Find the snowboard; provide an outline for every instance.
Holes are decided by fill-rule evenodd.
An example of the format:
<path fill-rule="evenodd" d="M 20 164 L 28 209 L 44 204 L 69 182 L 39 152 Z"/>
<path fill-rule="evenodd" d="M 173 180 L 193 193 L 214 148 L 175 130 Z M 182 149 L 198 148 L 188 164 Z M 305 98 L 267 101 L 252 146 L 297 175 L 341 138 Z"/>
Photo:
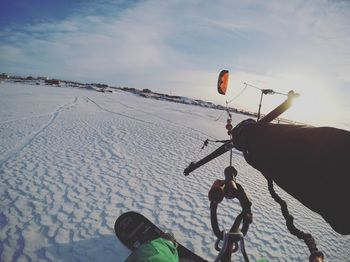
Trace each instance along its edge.
<path fill-rule="evenodd" d="M 131 211 L 123 214 L 119 216 L 115 222 L 114 227 L 115 233 L 119 240 L 127 247 L 132 251 L 136 250 L 139 247 L 144 243 L 155 239 L 163 235 L 165 233 L 155 225 L 149 220 L 141 214 Z M 191 251 L 179 243 L 177 248 L 180 262 L 203 262 L 207 261 L 202 258 Z"/>

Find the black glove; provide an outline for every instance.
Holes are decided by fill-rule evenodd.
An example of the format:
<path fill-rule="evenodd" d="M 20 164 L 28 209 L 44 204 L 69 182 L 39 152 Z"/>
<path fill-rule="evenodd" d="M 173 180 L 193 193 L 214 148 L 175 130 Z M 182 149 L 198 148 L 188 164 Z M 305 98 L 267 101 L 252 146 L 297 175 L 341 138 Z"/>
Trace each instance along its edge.
<path fill-rule="evenodd" d="M 248 119 L 241 122 L 231 131 L 235 148 L 243 152 L 246 152 L 247 150 L 246 136 L 245 136 L 247 128 L 251 127 L 256 124 L 256 121 L 252 119 Z"/>

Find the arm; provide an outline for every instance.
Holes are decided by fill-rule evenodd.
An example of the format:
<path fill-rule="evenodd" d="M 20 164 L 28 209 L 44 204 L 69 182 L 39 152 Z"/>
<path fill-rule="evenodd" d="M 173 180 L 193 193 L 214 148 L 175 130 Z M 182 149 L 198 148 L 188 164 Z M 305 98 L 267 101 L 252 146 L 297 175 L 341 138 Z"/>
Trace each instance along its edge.
<path fill-rule="evenodd" d="M 350 132 L 344 130 L 328 127 L 312 127 L 263 123 L 256 123 L 252 120 L 248 120 L 237 126 L 233 132 L 234 145 L 243 152 L 248 163 L 258 170 L 266 177 L 272 178 L 277 184 L 307 207 L 321 215 L 332 227 L 335 231 L 341 234 L 350 234 L 350 191 Z"/>

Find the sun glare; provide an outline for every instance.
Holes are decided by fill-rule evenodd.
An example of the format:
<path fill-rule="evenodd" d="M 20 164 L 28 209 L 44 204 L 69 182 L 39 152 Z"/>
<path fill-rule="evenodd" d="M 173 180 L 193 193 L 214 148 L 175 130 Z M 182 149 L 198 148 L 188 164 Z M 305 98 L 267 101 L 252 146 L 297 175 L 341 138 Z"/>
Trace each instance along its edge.
<path fill-rule="evenodd" d="M 287 74 L 281 74 L 277 77 L 269 77 L 257 75 L 243 74 L 235 73 L 233 79 L 236 81 L 231 81 L 229 91 L 227 97 L 228 100 L 237 95 L 244 87 L 243 82 L 247 82 L 252 84 L 261 88 L 270 88 L 277 92 L 286 93 L 292 90 L 301 95 L 294 99 L 292 107 L 280 117 L 301 123 L 318 126 L 334 126 L 341 127 L 345 116 L 344 112 L 341 112 L 339 104 L 339 97 L 327 86 L 329 82 L 322 75 L 309 72 L 299 73 L 301 72 L 291 73 Z M 258 89 L 248 88 L 242 95 L 230 105 L 253 112 L 257 112 L 261 93 Z M 285 100 L 286 97 L 277 94 L 273 95 L 264 95 L 262 102 L 261 113 L 265 114 L 269 112 Z"/>
<path fill-rule="evenodd" d="M 294 90 L 301 95 L 293 101 L 293 106 L 290 111 L 286 113 L 286 117 L 296 121 L 304 123 L 318 126 L 325 125 L 333 125 L 339 121 L 340 115 L 338 111 L 337 100 L 336 96 L 328 89 L 326 89 L 325 84 L 320 81 L 307 79 L 301 79 L 304 81 L 300 82 L 301 78 L 299 76 L 299 86 Z"/>

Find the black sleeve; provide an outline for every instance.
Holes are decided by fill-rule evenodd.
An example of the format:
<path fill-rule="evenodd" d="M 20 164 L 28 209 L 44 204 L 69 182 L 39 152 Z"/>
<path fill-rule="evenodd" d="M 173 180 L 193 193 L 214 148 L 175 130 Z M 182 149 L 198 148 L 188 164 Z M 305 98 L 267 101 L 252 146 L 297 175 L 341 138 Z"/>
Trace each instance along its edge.
<path fill-rule="evenodd" d="M 240 132 L 234 137 L 234 141 L 245 154 L 247 162 L 262 173 L 266 177 L 270 177 L 282 188 L 310 209 L 321 215 L 332 227 L 335 231 L 341 234 L 350 234 L 350 170 L 350 132 L 344 130 L 328 127 L 312 127 L 277 124 L 262 124 L 249 122 L 242 126 Z"/>

